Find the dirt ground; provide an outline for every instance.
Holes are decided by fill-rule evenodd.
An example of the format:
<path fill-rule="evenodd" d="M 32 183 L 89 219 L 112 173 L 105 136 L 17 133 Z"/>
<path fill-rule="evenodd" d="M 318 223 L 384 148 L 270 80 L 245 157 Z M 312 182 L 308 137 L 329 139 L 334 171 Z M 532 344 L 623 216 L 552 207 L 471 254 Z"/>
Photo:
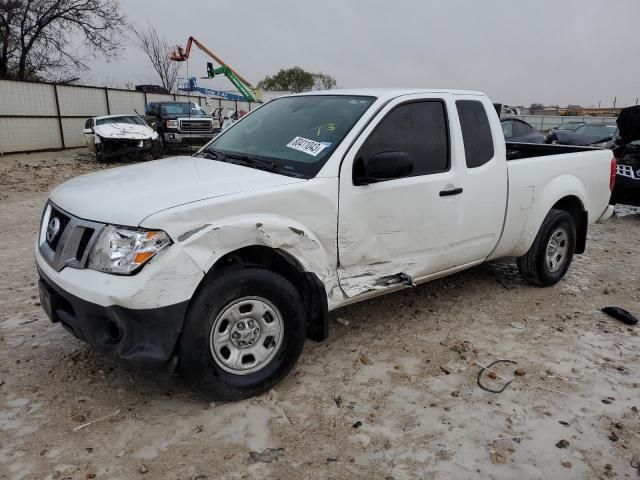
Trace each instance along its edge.
<path fill-rule="evenodd" d="M 262 397 L 230 404 L 213 404 L 192 394 L 177 380 L 166 385 L 138 376 L 96 353 L 46 318 L 38 303 L 33 245 L 47 191 L 67 178 L 104 167 L 76 149 L 65 152 L 0 157 L 0 425 L 0 479 L 162 479 L 201 480 L 255 478 L 306 479 L 515 479 L 557 479 L 638 478 L 640 454 L 640 327 L 629 327 L 599 312 L 606 305 L 622 306 L 640 316 L 640 209 L 619 210 L 620 217 L 590 230 L 587 252 L 576 258 L 566 278 L 554 287 L 540 290 L 522 282 L 512 261 L 488 264 L 444 279 L 333 312 L 330 338 L 321 344 L 308 341 L 298 365 L 283 383 Z M 488 393 L 475 384 L 480 367 L 499 359 L 510 359 L 518 364 L 496 364 L 495 371 L 506 379 L 483 378 L 494 389 L 513 379 L 503 393 Z"/>

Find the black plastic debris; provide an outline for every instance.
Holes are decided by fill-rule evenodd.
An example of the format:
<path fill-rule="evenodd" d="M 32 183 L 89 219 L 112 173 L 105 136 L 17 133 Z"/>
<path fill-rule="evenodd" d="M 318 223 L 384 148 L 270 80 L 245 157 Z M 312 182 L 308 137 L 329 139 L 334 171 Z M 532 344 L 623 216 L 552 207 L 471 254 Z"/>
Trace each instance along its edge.
<path fill-rule="evenodd" d="M 619 307 L 613 306 L 609 306 L 602 308 L 602 312 L 607 314 L 614 318 L 619 320 L 628 325 L 634 325 L 638 323 L 638 319 L 628 311 Z"/>

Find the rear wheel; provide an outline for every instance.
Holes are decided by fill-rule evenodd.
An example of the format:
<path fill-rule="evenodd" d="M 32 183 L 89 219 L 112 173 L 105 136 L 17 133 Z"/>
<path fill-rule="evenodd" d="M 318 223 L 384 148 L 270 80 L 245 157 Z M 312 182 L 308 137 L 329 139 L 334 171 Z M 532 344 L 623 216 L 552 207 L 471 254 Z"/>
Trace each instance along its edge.
<path fill-rule="evenodd" d="M 209 280 L 198 294 L 189 309 L 180 341 L 180 362 L 182 373 L 189 383 L 213 398 L 221 400 L 236 400 L 257 395 L 266 391 L 282 379 L 291 370 L 301 353 L 306 335 L 306 325 L 303 302 L 295 287 L 283 276 L 267 270 L 258 268 L 233 269 Z"/>
<path fill-rule="evenodd" d="M 576 239 L 576 227 L 572 216 L 567 211 L 552 209 L 543 222 L 531 248 L 525 255 L 517 259 L 518 270 L 529 283 L 539 286 L 550 286 L 560 281 L 566 273 L 571 263 L 575 251 Z"/>

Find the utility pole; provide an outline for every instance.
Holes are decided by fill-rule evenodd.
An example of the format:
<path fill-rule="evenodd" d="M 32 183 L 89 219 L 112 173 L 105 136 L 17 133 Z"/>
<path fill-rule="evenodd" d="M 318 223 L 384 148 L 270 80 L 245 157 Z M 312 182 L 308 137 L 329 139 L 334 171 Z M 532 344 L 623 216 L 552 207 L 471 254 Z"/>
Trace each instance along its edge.
<path fill-rule="evenodd" d="M 615 110 L 617 99 L 617 95 L 616 97 L 614 97 L 613 103 L 613 107 Z"/>

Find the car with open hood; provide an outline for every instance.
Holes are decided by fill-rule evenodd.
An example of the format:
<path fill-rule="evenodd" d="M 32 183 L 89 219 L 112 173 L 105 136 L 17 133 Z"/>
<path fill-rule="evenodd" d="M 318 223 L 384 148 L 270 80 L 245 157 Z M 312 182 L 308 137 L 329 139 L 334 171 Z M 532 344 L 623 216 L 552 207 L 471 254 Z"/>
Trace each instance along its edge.
<path fill-rule="evenodd" d="M 616 180 L 611 202 L 636 206 L 640 206 L 640 106 L 632 106 L 622 110 L 617 120 L 618 134 L 606 147 L 613 150 L 617 162 Z"/>
<path fill-rule="evenodd" d="M 163 148 L 158 134 L 138 115 L 124 115 L 114 115 L 100 116 L 87 119 L 83 132 L 85 142 L 90 152 L 94 154 L 99 161 L 105 161 L 117 157 L 138 157 L 149 153 L 154 159 L 163 158 Z"/>

